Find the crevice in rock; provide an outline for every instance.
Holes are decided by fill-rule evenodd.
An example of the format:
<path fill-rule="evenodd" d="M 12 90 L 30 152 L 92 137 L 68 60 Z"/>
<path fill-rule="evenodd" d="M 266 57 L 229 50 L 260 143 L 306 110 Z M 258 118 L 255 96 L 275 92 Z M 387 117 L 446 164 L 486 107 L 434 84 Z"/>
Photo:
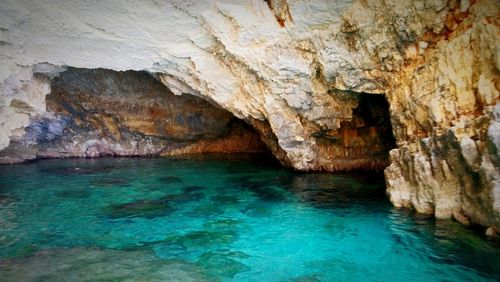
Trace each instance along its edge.
<path fill-rule="evenodd" d="M 289 168 L 293 168 L 291 161 L 288 157 L 286 152 L 281 148 L 278 142 L 278 139 L 272 129 L 268 121 L 266 120 L 249 119 L 249 122 L 253 127 L 259 134 L 262 141 L 269 149 L 272 153 L 275 158 L 285 167 Z"/>
<path fill-rule="evenodd" d="M 340 122 L 340 127 L 334 130 L 318 129 L 312 135 L 316 140 L 318 148 L 318 165 L 322 170 L 331 171 L 370 170 L 382 170 L 389 165 L 388 152 L 392 149 L 396 147 L 396 141 L 393 135 L 390 119 L 389 106 L 386 97 L 383 95 L 349 92 L 343 94 L 345 99 L 353 100 L 357 102 L 357 106 L 352 109 L 352 117 L 344 119 Z"/>
<path fill-rule="evenodd" d="M 288 4 L 286 0 L 265 0 L 265 1 L 271 10 L 274 14 L 277 21 L 280 26 L 284 28 L 286 21 L 293 21 Z"/>
<path fill-rule="evenodd" d="M 268 153 L 269 151 L 257 132 L 244 121 L 234 117 L 231 113 L 212 104 L 198 97 L 187 94 L 175 95 L 164 85 L 147 72 L 129 71 L 121 72 L 103 69 L 86 69 L 70 68 L 51 81 L 51 92 L 46 98 L 47 112 L 41 116 L 32 119 L 23 136 L 17 140 L 12 140 L 10 145 L 0 153 L 0 162 L 14 162 L 38 158 L 124 156 L 171 155 L 206 153 Z"/>

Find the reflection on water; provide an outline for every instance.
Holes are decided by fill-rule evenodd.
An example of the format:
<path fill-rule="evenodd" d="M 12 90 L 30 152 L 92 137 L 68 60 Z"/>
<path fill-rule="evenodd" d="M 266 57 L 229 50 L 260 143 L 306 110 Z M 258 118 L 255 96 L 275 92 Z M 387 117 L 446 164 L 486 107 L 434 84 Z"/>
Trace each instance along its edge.
<path fill-rule="evenodd" d="M 402 281 L 495 281 L 500 279 L 500 246 L 452 221 L 438 221 L 391 208 L 384 194 L 384 181 L 381 175 L 355 174 L 296 173 L 277 167 L 266 158 L 234 156 L 198 156 L 193 158 L 151 159 L 136 158 L 80 160 L 76 159 L 39 161 L 29 164 L 0 167 L 0 281 L 53 280 L 77 281 L 86 280 L 217 281 Z"/>

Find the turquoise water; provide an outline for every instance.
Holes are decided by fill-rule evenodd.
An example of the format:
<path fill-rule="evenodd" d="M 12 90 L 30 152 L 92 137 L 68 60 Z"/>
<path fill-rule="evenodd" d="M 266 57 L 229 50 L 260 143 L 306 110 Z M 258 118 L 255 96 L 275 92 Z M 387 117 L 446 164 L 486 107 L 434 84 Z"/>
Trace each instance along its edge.
<path fill-rule="evenodd" d="M 245 156 L 231 157 L 206 156 L 193 158 L 131 158 L 44 160 L 24 165 L 0 166 L 0 281 L 120 281 L 124 280 L 159 281 L 496 281 L 500 279 L 500 245 L 450 221 L 436 221 L 392 208 L 384 194 L 384 181 L 380 175 L 361 174 L 341 175 L 318 173 L 311 174 L 297 173 L 280 168 L 268 160 Z"/>

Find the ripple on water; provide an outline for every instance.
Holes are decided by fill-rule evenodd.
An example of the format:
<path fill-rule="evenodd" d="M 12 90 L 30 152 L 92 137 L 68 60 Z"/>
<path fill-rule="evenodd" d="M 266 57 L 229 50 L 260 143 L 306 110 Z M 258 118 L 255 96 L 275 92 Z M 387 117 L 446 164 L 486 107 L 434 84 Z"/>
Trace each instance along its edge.
<path fill-rule="evenodd" d="M 24 165 L 0 166 L 0 280 L 14 281 L 53 280 L 73 281 L 78 280 L 227 281 L 384 281 L 500 281 L 500 246 L 451 221 L 439 221 L 394 209 L 385 197 L 383 177 L 364 174 L 352 174 L 296 173 L 252 159 L 198 157 L 194 159 L 186 158 L 115 159 L 39 161 Z"/>

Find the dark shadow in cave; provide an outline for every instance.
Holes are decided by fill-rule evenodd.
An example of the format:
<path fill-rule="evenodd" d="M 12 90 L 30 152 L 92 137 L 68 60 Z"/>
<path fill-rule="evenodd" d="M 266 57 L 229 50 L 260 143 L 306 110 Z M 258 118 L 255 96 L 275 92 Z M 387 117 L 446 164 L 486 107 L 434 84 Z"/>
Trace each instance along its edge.
<path fill-rule="evenodd" d="M 349 91 L 340 91 L 334 95 L 340 103 L 344 102 L 349 105 L 356 101 L 357 106 L 352 109 L 352 116 L 348 118 L 344 118 L 340 123 L 340 128 L 333 130 L 327 130 L 321 129 L 313 134 L 317 142 L 320 157 L 319 162 L 322 170 L 334 171 L 372 170 L 379 171 L 383 170 L 388 164 L 388 152 L 397 146 L 393 134 L 390 119 L 389 105 L 385 96 L 377 94 L 358 93 Z"/>
<path fill-rule="evenodd" d="M 396 147 L 396 140 L 393 134 L 390 118 L 390 111 L 389 104 L 385 95 L 369 94 L 363 93 L 359 95 L 359 107 L 353 110 L 354 115 L 365 123 L 367 125 L 359 130 L 365 131 L 374 126 L 378 132 L 381 151 L 386 153 Z"/>

